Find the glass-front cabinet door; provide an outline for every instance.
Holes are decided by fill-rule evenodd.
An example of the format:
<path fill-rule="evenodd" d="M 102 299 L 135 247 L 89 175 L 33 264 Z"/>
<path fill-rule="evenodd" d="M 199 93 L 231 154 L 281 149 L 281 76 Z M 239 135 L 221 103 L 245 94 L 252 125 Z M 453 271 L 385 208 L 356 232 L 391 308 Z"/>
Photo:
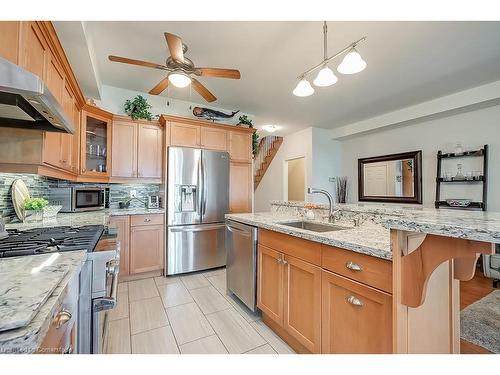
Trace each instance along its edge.
<path fill-rule="evenodd" d="M 109 177 L 111 168 L 110 162 L 111 132 L 112 114 L 87 104 L 82 112 L 81 141 L 82 139 L 81 150 L 81 175 L 97 178 L 101 177 L 105 178 Z"/>

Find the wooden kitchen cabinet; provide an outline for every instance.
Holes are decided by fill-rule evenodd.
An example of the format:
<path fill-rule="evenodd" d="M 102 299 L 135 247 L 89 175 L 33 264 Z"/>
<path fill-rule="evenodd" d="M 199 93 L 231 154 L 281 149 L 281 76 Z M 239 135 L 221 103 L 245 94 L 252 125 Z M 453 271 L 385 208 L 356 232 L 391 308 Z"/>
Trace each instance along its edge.
<path fill-rule="evenodd" d="M 145 272 L 155 271 L 163 269 L 164 237 L 164 225 L 143 225 L 141 226 L 132 226 L 130 232 L 130 274 L 135 274 Z"/>
<path fill-rule="evenodd" d="M 333 353 L 337 354 L 344 353 L 374 354 L 383 353 L 392 353 L 392 296 L 386 293 L 327 271 L 322 271 L 322 353 Z"/>
<path fill-rule="evenodd" d="M 110 151 L 111 147 L 112 121 L 112 114 L 94 106 L 86 104 L 82 111 L 82 117 L 80 133 L 81 140 L 80 149 L 80 172 L 79 181 L 107 182 L 110 174 L 111 166 Z"/>
<path fill-rule="evenodd" d="M 117 239 L 120 243 L 120 276 L 125 276 L 129 275 L 130 271 L 130 249 L 129 245 L 130 237 L 130 216 L 112 216 L 110 219 L 110 227 L 117 228 L 118 230 L 118 237 Z"/>
<path fill-rule="evenodd" d="M 265 316 L 273 321 L 304 348 L 313 353 L 321 353 L 321 268 L 262 245 L 258 247 L 258 278 L 257 305 L 262 311 Z"/>
<path fill-rule="evenodd" d="M 128 178 L 137 177 L 137 124 L 133 122 L 123 121 L 113 121 L 112 142 L 112 177 L 123 177 Z"/>
<path fill-rule="evenodd" d="M 160 126 L 140 123 L 138 125 L 138 139 L 137 143 L 138 155 L 137 159 L 138 167 L 138 173 L 137 174 L 139 178 L 162 178 L 163 144 L 163 133 Z"/>
<path fill-rule="evenodd" d="M 172 121 L 170 124 L 170 145 L 174 146 L 189 147 L 201 147 L 201 129 L 200 125 L 191 124 L 187 123 L 175 122 Z"/>
<path fill-rule="evenodd" d="M 321 353 L 321 268 L 293 257 L 288 256 L 284 256 L 283 264 L 285 268 L 284 277 L 284 320 L 283 325 L 286 331 L 307 349 L 313 353 Z"/>
<path fill-rule="evenodd" d="M 17 21 L 2 21 L 0 24 L 0 34 L 2 37 L 2 41 L 0 44 L 0 57 L 4 58 L 18 65 L 19 55 L 19 43 L 20 29 L 21 23 Z"/>
<path fill-rule="evenodd" d="M 283 325 L 283 318 L 284 272 L 282 265 L 283 257 L 279 252 L 261 245 L 258 246 L 258 261 L 257 270 L 258 274 L 257 293 L 257 307 L 271 319 L 280 325 Z"/>
<path fill-rule="evenodd" d="M 159 183 L 162 176 L 163 158 L 163 130 L 157 123 L 146 121 L 134 121 L 129 118 L 122 116 L 115 116 L 113 120 L 112 143 L 112 174 L 113 182 L 118 182 L 122 179 L 130 179 L 153 180 Z"/>
<path fill-rule="evenodd" d="M 231 161 L 243 163 L 252 163 L 252 133 L 242 133 L 238 131 L 231 130 L 229 133 L 229 150 Z"/>
<path fill-rule="evenodd" d="M 20 58 L 19 65 L 21 66 L 45 80 L 46 78 L 46 69 L 49 50 L 48 44 L 38 23 L 33 21 L 21 23 L 22 30 L 21 30 L 19 47 L 20 49 Z"/>
<path fill-rule="evenodd" d="M 208 127 L 201 127 L 201 147 L 204 149 L 214 150 L 221 151 L 226 151 L 227 149 L 228 132 L 226 130 L 217 128 L 212 128 Z"/>
<path fill-rule="evenodd" d="M 244 163 L 230 162 L 230 188 L 229 197 L 230 195 L 229 209 L 231 213 L 247 213 L 252 211 L 253 182 L 252 173 L 252 164 Z"/>

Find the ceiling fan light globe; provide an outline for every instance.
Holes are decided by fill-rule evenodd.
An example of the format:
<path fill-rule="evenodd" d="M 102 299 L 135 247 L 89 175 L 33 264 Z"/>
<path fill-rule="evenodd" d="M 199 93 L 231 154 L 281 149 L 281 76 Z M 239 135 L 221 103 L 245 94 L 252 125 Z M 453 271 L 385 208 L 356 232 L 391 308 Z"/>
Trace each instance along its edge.
<path fill-rule="evenodd" d="M 325 66 L 318 72 L 318 73 L 316 77 L 313 82 L 314 85 L 320 87 L 325 87 L 330 86 L 336 83 L 338 80 L 334 73 L 329 67 Z"/>
<path fill-rule="evenodd" d="M 306 79 L 301 79 L 297 84 L 297 85 L 293 91 L 293 95 L 300 97 L 304 97 L 312 95 L 314 93 L 314 89 L 311 85 Z"/>
<path fill-rule="evenodd" d="M 176 72 L 172 72 L 174 73 L 169 74 L 168 78 L 170 83 L 176 87 L 181 88 L 187 87 L 191 82 L 191 78 L 187 75 L 183 73 Z"/>
<path fill-rule="evenodd" d="M 339 66 L 337 68 L 338 72 L 342 74 L 354 74 L 360 72 L 366 68 L 367 64 L 362 58 L 360 54 L 353 48 L 346 55 Z"/>

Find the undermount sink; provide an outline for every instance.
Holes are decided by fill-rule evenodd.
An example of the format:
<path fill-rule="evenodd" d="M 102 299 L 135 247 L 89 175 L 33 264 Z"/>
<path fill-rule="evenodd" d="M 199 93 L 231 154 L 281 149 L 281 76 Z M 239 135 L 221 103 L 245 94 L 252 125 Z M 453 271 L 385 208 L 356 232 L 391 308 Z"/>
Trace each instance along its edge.
<path fill-rule="evenodd" d="M 278 223 L 285 226 L 287 226 L 307 230 L 315 232 L 328 232 L 348 229 L 350 228 L 331 224 L 326 224 L 316 223 L 304 221 L 293 221 L 295 222 L 290 222 Z"/>

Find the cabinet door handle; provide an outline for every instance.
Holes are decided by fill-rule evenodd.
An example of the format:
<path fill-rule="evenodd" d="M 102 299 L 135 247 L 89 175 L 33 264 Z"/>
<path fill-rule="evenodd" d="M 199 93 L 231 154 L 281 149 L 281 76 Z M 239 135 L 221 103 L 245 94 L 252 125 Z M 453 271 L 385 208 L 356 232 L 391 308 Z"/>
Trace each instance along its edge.
<path fill-rule="evenodd" d="M 55 319 L 56 323 L 56 328 L 58 329 L 60 328 L 69 321 L 71 320 L 72 316 L 72 315 L 68 310 L 62 309 L 57 315 Z"/>
<path fill-rule="evenodd" d="M 280 258 L 278 258 L 277 261 L 278 264 L 282 263 L 284 261 Z"/>
<path fill-rule="evenodd" d="M 361 266 L 357 264 L 352 262 L 353 261 L 350 261 L 345 264 L 346 268 L 347 268 L 354 271 L 362 271 L 362 267 Z"/>
<path fill-rule="evenodd" d="M 284 259 L 283 260 L 283 264 L 286 265 L 289 263 Z"/>
<path fill-rule="evenodd" d="M 352 296 L 348 296 L 346 299 L 347 302 L 355 306 L 359 306 L 362 307 L 364 305 L 363 302 L 354 296 L 350 295 Z"/>

